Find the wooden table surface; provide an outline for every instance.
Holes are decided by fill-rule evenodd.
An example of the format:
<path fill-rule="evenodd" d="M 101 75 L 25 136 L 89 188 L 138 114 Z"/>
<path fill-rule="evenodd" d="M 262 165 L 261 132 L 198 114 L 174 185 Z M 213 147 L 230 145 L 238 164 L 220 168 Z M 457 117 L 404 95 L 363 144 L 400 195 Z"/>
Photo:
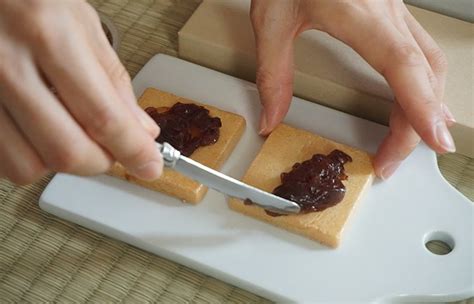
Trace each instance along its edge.
<path fill-rule="evenodd" d="M 25 302 L 155 302 L 256 303 L 269 301 L 253 294 L 202 274 L 183 266 L 47 214 L 38 209 L 38 198 L 53 175 L 49 175 L 33 185 L 18 187 L 6 180 L 0 180 L 0 301 Z M 118 28 L 122 38 L 119 54 L 132 78 L 153 55 L 160 53 L 177 56 L 177 33 L 199 4 L 201 0 L 91 0 L 91 4 L 100 12 L 112 19 Z M 474 160 L 456 153 L 439 157 L 440 169 L 449 182 L 470 199 L 474 200 Z M 463 302 L 474 303 L 474 298 Z"/>

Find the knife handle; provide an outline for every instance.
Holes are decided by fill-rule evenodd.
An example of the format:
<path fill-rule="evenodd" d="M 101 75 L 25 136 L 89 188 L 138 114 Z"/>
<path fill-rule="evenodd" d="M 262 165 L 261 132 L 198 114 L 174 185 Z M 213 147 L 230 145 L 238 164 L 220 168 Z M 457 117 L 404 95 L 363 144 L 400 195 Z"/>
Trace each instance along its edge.
<path fill-rule="evenodd" d="M 179 151 L 169 144 L 169 143 L 165 142 L 163 144 L 157 143 L 156 144 L 159 150 L 163 157 L 164 164 L 166 167 L 173 168 L 179 159 L 181 155 L 180 151 Z"/>

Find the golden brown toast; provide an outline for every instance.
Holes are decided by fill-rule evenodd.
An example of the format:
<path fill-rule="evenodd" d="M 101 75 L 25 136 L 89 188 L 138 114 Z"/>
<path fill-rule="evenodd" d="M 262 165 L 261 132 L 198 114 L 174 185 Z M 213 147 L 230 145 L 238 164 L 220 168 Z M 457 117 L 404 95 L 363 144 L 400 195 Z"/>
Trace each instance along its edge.
<path fill-rule="evenodd" d="M 222 123 L 219 139 L 215 144 L 199 148 L 189 157 L 211 168 L 218 170 L 229 156 L 240 139 L 246 125 L 245 120 L 242 116 L 191 100 L 176 96 L 172 94 L 155 89 L 147 88 L 137 103 L 144 109 L 148 107 L 172 107 L 176 102 L 187 103 L 193 103 L 204 107 L 209 110 L 210 116 L 220 118 Z M 159 179 L 150 182 L 141 180 L 128 174 L 120 164 L 115 164 L 109 172 L 109 174 L 135 183 L 153 190 L 156 190 L 178 198 L 187 202 L 195 204 L 201 201 L 207 192 L 208 188 L 202 184 L 187 177 L 171 169 L 165 168 L 162 175 Z"/>
<path fill-rule="evenodd" d="M 344 181 L 346 188 L 346 193 L 343 200 L 336 205 L 322 211 L 296 215 L 270 216 L 261 208 L 255 205 L 244 204 L 241 200 L 230 198 L 229 203 L 230 207 L 234 210 L 317 241 L 331 247 L 337 247 L 339 243 L 345 225 L 356 203 L 361 197 L 364 191 L 371 185 L 373 177 L 373 170 L 370 155 L 360 150 L 341 144 L 332 141 L 303 130 L 280 124 L 267 139 L 253 162 L 242 179 L 244 182 L 271 193 L 281 183 L 280 176 L 281 172 L 289 172 L 295 162 L 301 162 L 310 159 L 315 153 L 328 154 L 335 149 L 339 149 L 352 157 L 353 161 L 344 165 L 348 180 Z"/>

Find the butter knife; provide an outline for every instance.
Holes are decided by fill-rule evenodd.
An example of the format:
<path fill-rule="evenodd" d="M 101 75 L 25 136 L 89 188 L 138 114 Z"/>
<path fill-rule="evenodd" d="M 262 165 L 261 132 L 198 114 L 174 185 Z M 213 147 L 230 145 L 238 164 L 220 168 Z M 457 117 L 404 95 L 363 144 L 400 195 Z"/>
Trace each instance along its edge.
<path fill-rule="evenodd" d="M 166 142 L 162 144 L 156 143 L 163 157 L 164 165 L 177 171 L 213 189 L 230 196 L 245 200 L 251 200 L 251 202 L 269 211 L 282 214 L 292 214 L 300 212 L 300 206 L 294 202 L 285 199 L 249 185 L 203 165 L 202 164 L 180 154 L 180 152 Z"/>

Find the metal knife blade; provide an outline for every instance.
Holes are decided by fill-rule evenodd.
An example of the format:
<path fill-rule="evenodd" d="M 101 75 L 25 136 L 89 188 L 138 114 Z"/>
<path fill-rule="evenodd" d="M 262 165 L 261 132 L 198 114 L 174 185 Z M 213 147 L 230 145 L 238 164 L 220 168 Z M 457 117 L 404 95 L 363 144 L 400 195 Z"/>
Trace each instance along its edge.
<path fill-rule="evenodd" d="M 253 203 L 267 210 L 278 213 L 285 214 L 300 213 L 300 206 L 293 202 L 254 187 L 235 179 L 201 164 L 189 158 L 184 156 L 177 150 L 168 143 L 161 144 L 157 143 L 160 151 L 163 156 L 165 166 L 172 168 L 195 180 L 200 182 L 213 189 L 230 196 L 245 200 L 248 199 Z"/>

